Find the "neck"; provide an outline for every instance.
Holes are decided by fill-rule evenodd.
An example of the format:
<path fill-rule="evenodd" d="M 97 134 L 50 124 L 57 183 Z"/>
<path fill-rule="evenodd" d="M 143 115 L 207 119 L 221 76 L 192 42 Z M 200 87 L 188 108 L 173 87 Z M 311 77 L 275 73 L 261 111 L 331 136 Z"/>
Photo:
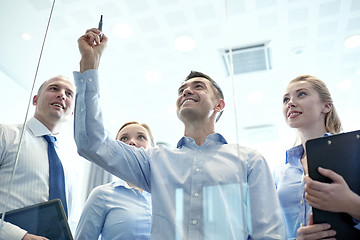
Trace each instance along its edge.
<path fill-rule="evenodd" d="M 202 122 L 192 122 L 192 124 L 185 124 L 185 127 L 184 136 L 193 138 L 195 142 L 198 146 L 202 145 L 205 141 L 207 136 L 211 134 L 215 133 L 215 129 L 214 122 L 210 122 L 206 123 Z"/>
<path fill-rule="evenodd" d="M 308 140 L 321 137 L 326 133 L 326 131 L 325 127 L 322 123 L 322 125 L 304 129 L 305 128 L 299 128 L 298 130 L 302 145 L 303 145 L 305 151 L 305 144 Z"/>
<path fill-rule="evenodd" d="M 47 121 L 47 119 L 44 119 L 37 116 L 34 117 L 39 120 L 43 125 L 45 125 L 52 134 L 58 134 L 60 130 L 61 125 L 60 121 Z"/>

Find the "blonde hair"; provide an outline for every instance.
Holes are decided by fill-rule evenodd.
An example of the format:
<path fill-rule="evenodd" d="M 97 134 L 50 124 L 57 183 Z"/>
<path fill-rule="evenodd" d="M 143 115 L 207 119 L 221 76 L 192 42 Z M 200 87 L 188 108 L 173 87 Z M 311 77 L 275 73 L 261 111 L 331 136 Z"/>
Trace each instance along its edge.
<path fill-rule="evenodd" d="M 314 76 L 310 75 L 301 75 L 295 78 L 296 79 L 291 80 L 289 84 L 296 82 L 304 81 L 309 83 L 312 87 L 318 94 L 321 100 L 325 103 L 327 103 L 331 104 L 331 109 L 327 114 L 325 118 L 325 123 L 324 121 L 326 131 L 335 134 L 340 132 L 341 130 L 341 122 L 339 117 L 337 113 L 330 93 L 325 83 L 321 80 Z"/>
<path fill-rule="evenodd" d="M 150 128 L 147 124 L 143 123 L 140 123 L 136 121 L 131 121 L 124 123 L 120 128 L 117 133 L 116 135 L 116 139 L 118 139 L 118 136 L 121 130 L 127 126 L 130 125 L 134 124 L 139 125 L 145 128 L 147 131 L 149 135 L 150 139 L 151 146 L 154 146 L 155 145 L 155 141 Z"/>

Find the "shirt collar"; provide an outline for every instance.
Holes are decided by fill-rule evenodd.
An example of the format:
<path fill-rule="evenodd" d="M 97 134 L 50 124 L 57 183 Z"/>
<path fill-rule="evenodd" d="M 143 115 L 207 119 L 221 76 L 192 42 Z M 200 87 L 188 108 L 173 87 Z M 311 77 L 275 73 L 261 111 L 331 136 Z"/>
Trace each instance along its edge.
<path fill-rule="evenodd" d="M 33 136 L 40 137 L 44 135 L 52 135 L 48 128 L 37 119 L 34 116 L 27 121 L 27 126 L 30 131 L 35 135 Z"/>
<path fill-rule="evenodd" d="M 299 145 L 294 147 L 286 151 L 286 163 L 288 163 L 295 166 L 299 164 L 299 158 L 300 160 L 303 154 L 304 154 L 304 150 L 302 144 Z"/>
<path fill-rule="evenodd" d="M 286 163 L 288 163 L 295 166 L 299 164 L 299 158 L 300 160 L 304 153 L 304 150 L 302 144 L 299 145 L 294 147 L 286 151 Z M 325 133 L 322 137 L 330 136 L 333 134 L 329 132 L 327 133 Z"/>
<path fill-rule="evenodd" d="M 204 143 L 208 142 L 209 141 L 218 142 L 223 144 L 227 144 L 227 142 L 223 136 L 221 134 L 217 133 L 214 133 L 207 136 L 205 141 Z M 182 146 L 190 144 L 195 142 L 193 138 L 184 136 L 179 141 L 177 145 L 177 148 L 182 148 Z"/>
<path fill-rule="evenodd" d="M 113 184 L 113 185 L 116 189 L 116 187 L 120 187 L 123 186 L 121 187 L 132 188 L 126 183 L 127 182 L 121 179 L 116 180 Z"/>

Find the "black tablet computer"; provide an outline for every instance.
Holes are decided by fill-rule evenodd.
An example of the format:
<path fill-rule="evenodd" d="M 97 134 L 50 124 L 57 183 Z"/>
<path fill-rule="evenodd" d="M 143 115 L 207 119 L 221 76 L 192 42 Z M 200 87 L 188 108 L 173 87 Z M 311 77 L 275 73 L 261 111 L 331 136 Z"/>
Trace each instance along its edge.
<path fill-rule="evenodd" d="M 23 229 L 27 230 L 29 233 L 45 237 L 51 240 L 73 240 L 72 234 L 68 224 L 67 219 L 61 202 L 59 199 L 55 199 L 49 201 L 6 212 L 5 217 L 5 221 L 13 224 L 18 226 Z"/>
<path fill-rule="evenodd" d="M 310 140 L 306 142 L 306 149 L 308 165 L 309 175 L 311 178 L 318 181 L 330 183 L 330 179 L 323 176 L 317 171 L 318 167 L 321 167 L 332 170 L 342 176 L 352 191 L 360 195 L 360 130 L 356 131 L 348 132 Z M 320 209 L 313 208 L 313 217 L 314 223 L 329 223 L 336 232 L 336 239 L 344 239 L 348 240 L 355 239 L 360 239 L 360 230 L 354 228 L 355 223 L 350 215 L 345 213 L 337 213 L 319 210 Z"/>

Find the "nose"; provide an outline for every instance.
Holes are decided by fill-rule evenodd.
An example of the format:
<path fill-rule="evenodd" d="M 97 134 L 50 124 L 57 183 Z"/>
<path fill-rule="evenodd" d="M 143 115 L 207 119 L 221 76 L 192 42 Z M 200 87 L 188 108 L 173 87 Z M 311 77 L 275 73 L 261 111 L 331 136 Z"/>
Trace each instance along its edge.
<path fill-rule="evenodd" d="M 296 106 L 292 98 L 290 98 L 287 104 L 288 108 L 295 107 Z"/>
<path fill-rule="evenodd" d="M 133 146 L 137 147 L 137 146 L 136 142 L 132 139 L 130 139 L 127 144 Z"/>
<path fill-rule="evenodd" d="M 58 92 L 58 96 L 57 97 L 62 99 L 63 100 L 67 99 L 66 98 L 66 94 L 65 90 L 61 90 Z"/>
<path fill-rule="evenodd" d="M 189 95 L 193 94 L 193 91 L 189 88 L 191 87 L 188 87 L 184 89 L 183 92 L 183 96 Z"/>

